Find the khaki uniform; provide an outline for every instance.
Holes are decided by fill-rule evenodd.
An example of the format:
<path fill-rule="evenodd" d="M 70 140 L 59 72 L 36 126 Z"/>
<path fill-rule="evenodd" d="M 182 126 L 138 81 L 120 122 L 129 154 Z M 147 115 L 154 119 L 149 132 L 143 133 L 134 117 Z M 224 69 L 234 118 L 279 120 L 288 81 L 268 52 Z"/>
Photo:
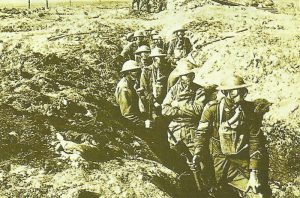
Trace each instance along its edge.
<path fill-rule="evenodd" d="M 125 61 L 128 60 L 135 60 L 135 53 L 138 48 L 139 47 L 143 45 L 147 45 L 148 47 L 148 43 L 145 41 L 143 42 L 139 45 L 135 42 L 131 42 L 126 45 L 123 49 L 121 53 L 121 55 L 124 59 Z"/>
<path fill-rule="evenodd" d="M 254 112 L 254 107 L 253 103 L 245 101 L 242 102 L 240 107 L 241 111 L 235 125 L 230 127 L 230 130 L 236 131 L 236 136 L 239 141 L 234 142 L 234 144 L 229 143 L 230 136 L 222 135 L 219 131 L 221 124 L 219 123 L 224 123 L 234 116 L 235 112 L 229 105 L 226 99 L 222 99 L 224 105 L 222 109 L 220 102 L 214 101 L 210 102 L 204 109 L 197 131 L 195 147 L 195 153 L 200 155 L 200 157 L 204 162 L 208 160 L 201 156 L 210 149 L 210 153 L 213 158 L 213 162 L 215 178 L 215 181 L 218 186 L 228 184 L 239 190 L 244 192 L 248 183 L 249 177 L 249 169 L 260 169 L 261 165 L 260 162 L 262 157 L 261 153 L 263 136 L 260 131 L 261 119 L 257 119 L 258 117 Z M 232 146 L 229 145 L 235 145 L 235 154 L 224 154 L 224 152 L 233 151 Z M 253 193 L 251 197 L 256 197 Z"/>
<path fill-rule="evenodd" d="M 125 77 L 123 77 L 118 84 L 115 93 L 116 100 L 117 102 L 120 106 L 121 114 L 127 119 L 131 121 L 135 124 L 139 126 L 144 126 L 144 120 L 142 119 L 142 115 L 139 109 L 139 98 L 136 91 L 134 87 L 134 82 L 132 82 L 128 81 Z"/>
<path fill-rule="evenodd" d="M 159 107 L 154 107 L 154 103 L 157 103 L 161 105 L 167 93 L 167 81 L 170 71 L 169 67 L 166 66 L 168 65 L 162 65 L 161 68 L 156 68 L 153 64 L 148 67 L 145 67 L 142 71 L 141 75 L 140 84 L 141 88 L 143 88 L 145 96 L 144 103 L 146 108 L 145 111 L 150 118 L 154 119 L 161 115 L 161 108 Z"/>
<path fill-rule="evenodd" d="M 167 53 L 168 49 L 168 45 L 162 41 L 162 42 L 158 44 L 153 42 L 152 40 L 150 47 L 152 49 L 156 48 L 157 47 L 162 49 L 164 53 Z"/>
<path fill-rule="evenodd" d="M 179 80 L 170 90 L 167 95 L 163 102 L 162 107 L 162 114 L 171 118 L 172 120 L 169 126 L 169 131 L 173 136 L 173 137 L 168 133 L 168 139 L 171 147 L 175 145 L 174 138 L 178 141 L 183 141 L 191 151 L 194 145 L 195 132 L 199 121 L 199 118 L 202 112 L 204 106 L 203 102 L 205 99 L 204 91 L 193 84 L 191 86 L 187 87 Z M 179 108 L 175 108 L 171 105 L 173 101 L 177 101 L 179 104 Z"/>
<path fill-rule="evenodd" d="M 170 43 L 169 45 L 168 52 L 169 59 L 171 59 L 173 63 L 175 61 L 173 60 L 178 60 L 182 58 L 185 58 L 192 50 L 192 45 L 189 39 L 190 38 L 185 37 L 184 36 L 183 41 L 181 41 L 177 38 L 173 39 Z"/>

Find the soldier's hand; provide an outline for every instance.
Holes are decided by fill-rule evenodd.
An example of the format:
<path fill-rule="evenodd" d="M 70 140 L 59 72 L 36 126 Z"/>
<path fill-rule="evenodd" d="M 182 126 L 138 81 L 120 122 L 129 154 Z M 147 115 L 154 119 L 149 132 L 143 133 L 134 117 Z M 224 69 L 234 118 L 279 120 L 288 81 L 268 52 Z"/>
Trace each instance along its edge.
<path fill-rule="evenodd" d="M 187 163 L 192 171 L 197 169 L 200 157 L 199 155 L 194 155 L 192 161 L 187 160 Z"/>
<path fill-rule="evenodd" d="M 153 121 L 148 119 L 146 120 L 145 121 L 145 128 L 149 129 L 153 128 Z"/>
<path fill-rule="evenodd" d="M 173 108 L 177 108 L 179 106 L 179 102 L 177 100 L 173 100 L 171 103 L 171 105 Z"/>
<path fill-rule="evenodd" d="M 258 174 L 257 171 L 252 170 L 250 173 L 250 176 L 246 190 L 246 192 L 249 192 L 251 189 L 253 193 L 257 194 L 261 185 L 258 178 Z"/>

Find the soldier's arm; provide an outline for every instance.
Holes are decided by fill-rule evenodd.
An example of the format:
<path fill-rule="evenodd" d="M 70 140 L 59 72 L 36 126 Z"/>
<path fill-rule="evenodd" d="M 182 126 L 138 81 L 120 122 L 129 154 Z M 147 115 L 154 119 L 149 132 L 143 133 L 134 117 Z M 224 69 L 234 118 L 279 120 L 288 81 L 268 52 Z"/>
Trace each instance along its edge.
<path fill-rule="evenodd" d="M 147 96 L 153 93 L 150 93 L 150 88 L 149 75 L 146 69 L 142 69 L 140 80 L 140 88 L 141 88 L 145 91 L 143 92 L 145 96 Z"/>
<path fill-rule="evenodd" d="M 195 98 L 191 103 L 181 103 L 180 108 L 179 106 L 180 111 L 180 115 L 183 116 L 188 116 L 192 117 L 196 116 L 200 116 L 203 110 L 204 106 L 205 96 L 204 91 L 200 90 L 197 90 Z"/>
<path fill-rule="evenodd" d="M 123 49 L 120 55 L 125 58 L 128 57 L 132 46 L 132 43 L 130 43 L 126 45 Z"/>
<path fill-rule="evenodd" d="M 202 158 L 204 152 L 208 149 L 210 134 L 212 133 L 212 129 L 214 118 L 214 113 L 216 110 L 216 105 L 214 104 L 207 104 L 204 108 L 198 127 L 196 131 L 195 142 L 195 155 L 199 155 L 201 159 L 201 156 Z M 204 160 L 206 159 L 202 159 L 200 160 Z"/>
<path fill-rule="evenodd" d="M 174 43 L 173 40 L 171 41 L 170 42 L 168 49 L 167 54 L 169 58 L 173 55 L 175 45 L 174 47 Z"/>
<path fill-rule="evenodd" d="M 144 126 L 144 120 L 141 119 L 136 113 L 137 112 L 133 112 L 132 107 L 132 101 L 129 92 L 126 90 L 122 90 L 119 95 L 119 101 L 121 113 L 125 118 L 129 120 L 135 124 L 139 126 Z"/>
<path fill-rule="evenodd" d="M 189 38 L 186 38 L 186 46 L 187 54 L 191 52 L 192 51 L 192 47 L 193 47 L 191 43 Z"/>
<path fill-rule="evenodd" d="M 260 129 L 261 123 L 255 120 L 254 119 L 250 125 L 250 129 L 249 146 L 250 146 L 249 150 L 250 160 L 250 164 L 249 168 L 252 169 L 256 170 L 259 169 L 259 163 L 261 159 L 262 155 L 263 137 L 262 131 Z"/>
<path fill-rule="evenodd" d="M 178 115 L 178 113 L 179 109 L 177 108 L 172 107 L 172 100 L 173 102 L 175 98 L 174 95 L 174 87 L 172 87 L 168 92 L 162 104 L 162 115 L 167 116 L 174 116 Z"/>

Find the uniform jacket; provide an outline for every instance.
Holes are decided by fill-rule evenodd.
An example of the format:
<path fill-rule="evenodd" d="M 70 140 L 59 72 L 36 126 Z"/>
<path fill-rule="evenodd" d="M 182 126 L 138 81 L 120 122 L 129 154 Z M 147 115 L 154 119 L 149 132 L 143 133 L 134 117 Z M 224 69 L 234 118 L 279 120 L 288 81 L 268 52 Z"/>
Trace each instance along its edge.
<path fill-rule="evenodd" d="M 185 37 L 184 37 L 182 42 L 181 44 L 178 38 L 173 39 L 171 42 L 170 42 L 167 55 L 168 53 L 169 58 L 183 58 L 187 56 L 192 50 L 192 45 L 189 38 Z M 181 53 L 180 57 L 176 57 L 176 51 L 179 51 Z"/>
<path fill-rule="evenodd" d="M 257 169 L 259 166 L 259 162 L 261 158 L 261 145 L 263 138 L 261 131 L 260 132 L 261 121 L 258 117 L 254 112 L 254 105 L 252 102 L 244 101 L 241 104 L 242 113 L 243 116 L 238 119 L 240 124 L 236 129 L 238 133 L 244 133 L 243 139 L 244 145 L 249 144 L 242 151 L 235 156 L 231 156 L 232 159 L 236 159 L 241 160 L 247 163 L 250 169 Z M 197 131 L 195 147 L 195 153 L 201 154 L 206 148 L 210 147 L 210 151 L 213 156 L 226 157 L 222 153 L 220 145 L 220 139 L 218 130 L 220 121 L 219 122 L 220 117 L 219 112 L 220 102 L 212 101 L 205 106 Z M 225 99 L 222 121 L 224 122 L 230 119 L 234 114 L 234 110 L 232 110 L 227 102 L 226 103 L 227 99 Z"/>
<path fill-rule="evenodd" d="M 184 87 L 183 83 L 179 80 L 169 91 L 166 96 L 163 102 L 162 107 L 162 114 L 171 118 L 172 120 L 169 126 L 169 133 L 172 133 L 176 139 L 178 141 L 182 140 L 188 147 L 192 147 L 193 145 L 195 133 L 199 120 L 201 114 L 204 106 L 205 95 L 203 90 L 193 83 L 189 88 Z M 179 104 L 179 108 L 172 107 L 172 102 L 176 100 Z M 174 145 L 174 142 L 169 134 L 169 142 Z"/>
<path fill-rule="evenodd" d="M 148 111 L 152 111 L 154 117 L 159 116 L 161 113 L 161 108 L 156 108 L 154 107 L 154 103 L 156 102 L 161 105 L 167 93 L 167 80 L 170 72 L 170 68 L 165 64 L 160 67 L 162 68 L 156 68 L 153 64 L 147 67 L 145 67 L 142 71 L 141 75 L 140 84 L 141 88 L 143 88 L 146 99 L 145 103 L 148 103 L 144 106 L 149 106 L 147 107 L 151 109 L 145 109 Z M 152 112 L 147 112 L 150 113 Z"/>
<path fill-rule="evenodd" d="M 135 41 L 128 43 L 123 49 L 121 53 L 121 54 L 124 58 L 124 60 L 135 60 L 135 52 L 138 48 L 139 47 L 143 45 L 145 45 L 149 46 L 149 45 L 146 41 L 142 42 L 139 46 Z"/>
<path fill-rule="evenodd" d="M 134 83 L 129 81 L 124 77 L 118 82 L 116 90 L 115 93 L 116 100 L 120 107 L 120 109 L 122 116 L 123 116 L 137 125 L 143 126 L 144 122 L 141 118 L 142 117 L 139 108 L 139 98 L 134 87 Z"/>

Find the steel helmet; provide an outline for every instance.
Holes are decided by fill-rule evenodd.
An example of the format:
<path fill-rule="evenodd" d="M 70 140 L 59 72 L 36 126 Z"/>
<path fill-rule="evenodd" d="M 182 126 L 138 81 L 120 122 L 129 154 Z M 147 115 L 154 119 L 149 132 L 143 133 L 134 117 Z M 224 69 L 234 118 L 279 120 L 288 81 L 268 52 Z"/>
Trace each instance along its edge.
<path fill-rule="evenodd" d="M 187 60 L 183 60 L 185 59 L 178 61 L 177 68 L 176 66 L 177 73 L 179 76 L 186 75 L 190 73 L 194 73 L 194 70 L 193 70 L 195 67 L 196 66 Z"/>
<path fill-rule="evenodd" d="M 163 49 L 156 47 L 153 49 L 152 48 L 151 54 L 148 56 L 153 57 L 162 57 L 163 56 L 164 57 L 168 55 L 164 53 L 163 50 Z"/>
<path fill-rule="evenodd" d="M 123 64 L 121 72 L 129 71 L 133 70 L 140 69 L 140 68 L 137 62 L 133 60 L 129 60 L 127 61 Z"/>
<path fill-rule="evenodd" d="M 134 33 L 134 37 L 145 37 L 145 36 L 144 32 L 140 30 L 141 31 L 137 31 Z"/>
<path fill-rule="evenodd" d="M 126 36 L 126 40 L 129 40 L 133 38 L 134 34 L 135 33 L 128 33 Z"/>
<path fill-rule="evenodd" d="M 156 30 L 152 30 L 151 33 L 152 37 L 154 35 L 158 35 L 158 31 Z"/>
<path fill-rule="evenodd" d="M 158 35 L 153 35 L 152 39 L 155 40 L 162 40 L 162 37 Z"/>
<path fill-rule="evenodd" d="M 246 84 L 241 76 L 235 75 L 232 76 L 227 78 L 224 78 L 220 84 L 220 86 L 216 89 L 219 90 L 230 90 L 243 88 L 251 86 L 250 84 Z"/>
<path fill-rule="evenodd" d="M 180 26 L 176 27 L 173 31 L 173 33 L 179 32 L 179 31 L 183 32 L 187 30 L 186 28 L 183 28 L 183 26 Z"/>
<path fill-rule="evenodd" d="M 145 45 L 143 45 L 139 47 L 135 52 L 135 54 L 138 54 L 144 52 L 150 52 L 151 51 L 149 47 Z"/>

